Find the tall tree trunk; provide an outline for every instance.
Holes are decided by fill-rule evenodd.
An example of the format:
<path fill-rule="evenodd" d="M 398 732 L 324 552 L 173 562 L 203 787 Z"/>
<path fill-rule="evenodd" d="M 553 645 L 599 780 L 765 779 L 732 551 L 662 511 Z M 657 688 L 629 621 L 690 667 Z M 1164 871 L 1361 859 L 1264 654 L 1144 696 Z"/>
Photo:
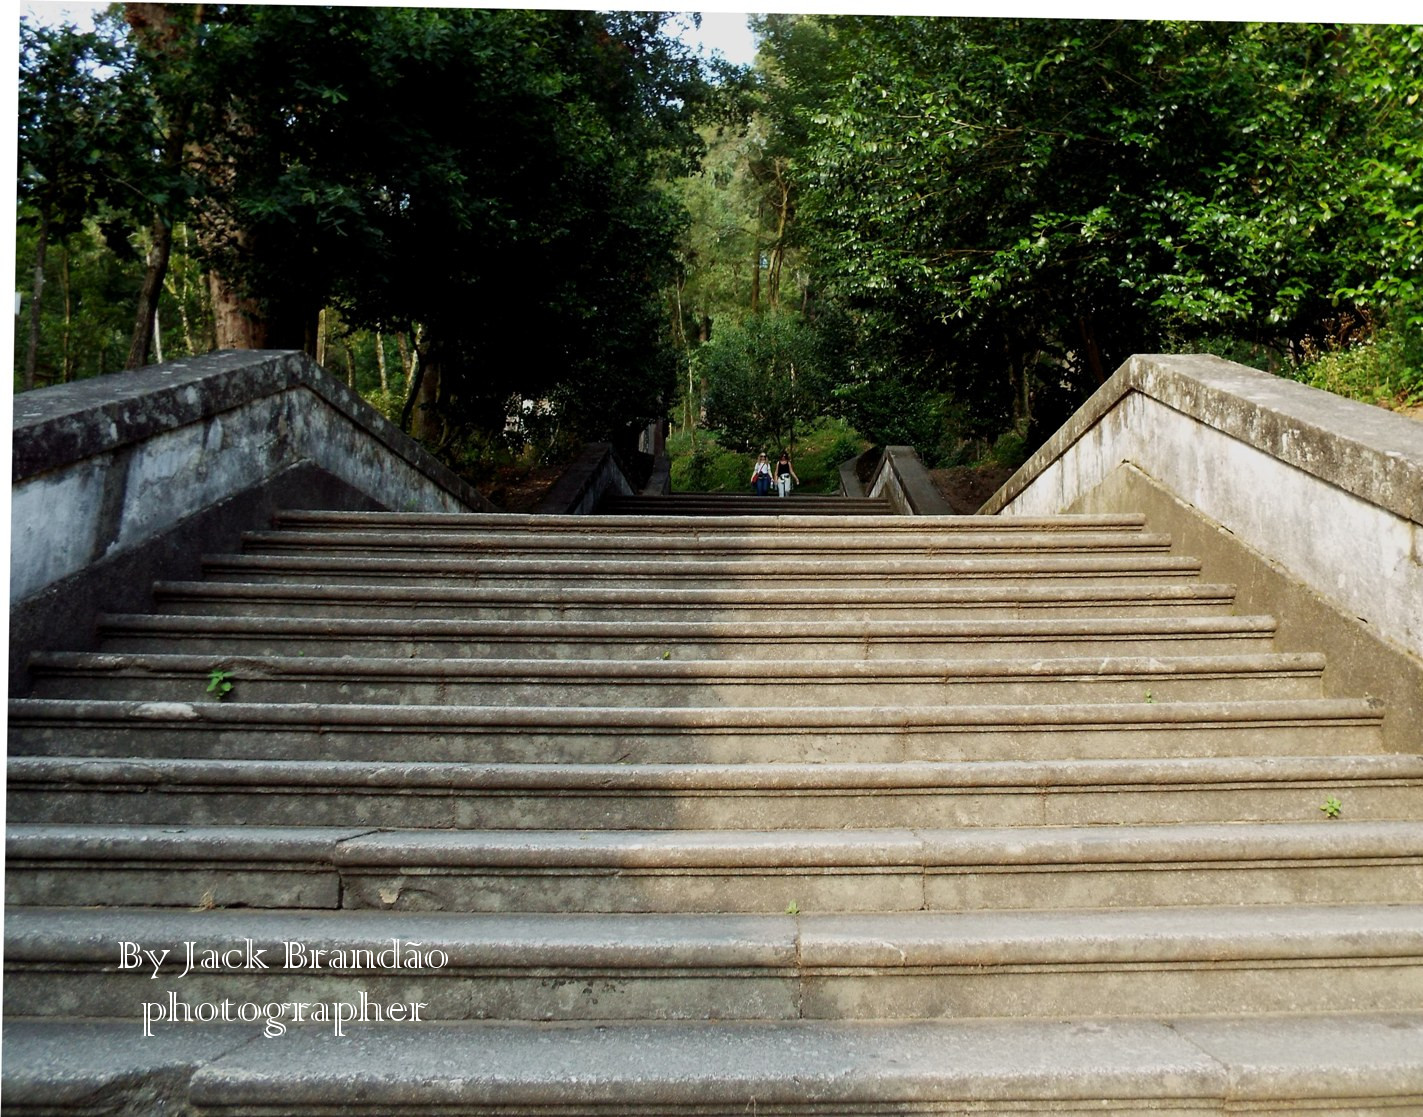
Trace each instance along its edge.
<path fill-rule="evenodd" d="M 160 213 L 155 213 L 152 228 L 152 244 L 147 254 L 145 275 L 139 294 L 130 349 L 124 367 L 130 369 L 142 367 L 148 363 L 155 333 L 159 298 L 162 292 L 171 252 L 172 229 Z"/>
<path fill-rule="evenodd" d="M 40 336 L 40 323 L 41 301 L 45 280 L 45 268 L 50 226 L 48 212 L 40 211 L 33 279 L 32 298 L 29 316 L 29 330 L 23 378 L 23 390 L 31 390 L 35 387 L 37 359 Z"/>
<path fill-rule="evenodd" d="M 417 325 L 412 340 L 414 347 L 413 354 L 402 334 L 398 335 L 399 345 L 406 381 L 406 396 L 400 419 L 400 428 L 408 433 L 412 431 L 412 421 L 416 404 L 420 397 L 425 368 L 425 363 L 421 356 L 422 341 L 419 327 Z"/>
<path fill-rule="evenodd" d="M 402 417 L 402 426 L 407 428 L 412 436 L 432 446 L 438 442 L 443 430 L 438 410 L 441 381 L 441 370 L 439 360 L 426 354 L 419 359 L 414 381 Z"/>
<path fill-rule="evenodd" d="M 181 283 L 175 280 L 170 269 L 169 273 L 165 279 L 165 286 L 178 309 L 187 354 L 191 356 L 198 353 L 187 305 L 190 292 L 188 273 L 184 272 Z M 183 247 L 185 258 L 188 254 L 188 238 L 185 226 L 183 236 Z"/>
<path fill-rule="evenodd" d="M 73 379 L 72 324 L 73 303 L 69 253 L 66 245 L 61 242 L 61 278 L 64 306 L 64 324 L 62 340 L 61 382 L 68 383 Z"/>
<path fill-rule="evenodd" d="M 768 304 L 773 310 L 780 306 L 780 288 L 786 247 L 785 242 L 786 230 L 789 216 L 790 186 L 784 175 L 783 161 L 776 159 L 773 168 L 778 194 L 774 206 L 777 216 L 777 226 L 771 254 L 768 278 Z"/>
<path fill-rule="evenodd" d="M 1012 411 L 1012 417 L 1015 427 L 1027 418 L 1024 402 L 1026 395 L 1024 383 L 1024 373 L 1021 359 L 1015 351 L 1013 343 L 1009 339 L 1004 346 L 1008 370 Z"/>
<path fill-rule="evenodd" d="M 1091 314 L 1079 317 L 1079 326 L 1084 345 L 1084 351 L 1091 371 L 1098 385 L 1104 384 L 1107 378 L 1101 351 L 1096 338 L 1094 323 Z"/>
<path fill-rule="evenodd" d="M 402 371 L 403 384 L 408 393 L 408 389 L 411 382 L 412 367 L 410 350 L 404 331 L 398 331 L 396 335 L 398 354 Z"/>
<path fill-rule="evenodd" d="M 380 331 L 375 332 L 375 346 L 380 382 L 380 389 L 383 396 L 389 395 L 389 387 L 386 356 L 384 350 L 383 337 Z"/>
<path fill-rule="evenodd" d="M 756 247 L 753 252 L 753 268 L 750 304 L 750 308 L 753 313 L 758 312 L 760 308 L 761 284 L 761 257 L 759 247 Z"/>
<path fill-rule="evenodd" d="M 208 276 L 214 317 L 215 345 L 216 349 L 260 349 L 266 347 L 266 328 L 264 318 L 255 300 L 242 298 L 221 274 L 213 272 Z"/>
<path fill-rule="evenodd" d="M 318 314 L 318 321 L 315 354 L 316 362 L 324 368 L 326 364 L 327 352 L 328 312 L 324 307 Z"/>
<path fill-rule="evenodd" d="M 160 70 L 170 72 L 186 60 L 194 30 L 203 20 L 203 5 L 152 3 L 127 3 L 123 13 L 139 49 L 150 56 Z M 135 313 L 135 323 L 125 368 L 138 368 L 148 363 L 156 327 L 158 301 L 163 289 L 172 248 L 172 203 L 153 207 L 152 243 Z M 179 92 L 165 104 L 168 116 L 161 160 L 164 176 L 175 186 L 188 143 L 188 134 L 193 101 L 183 82 L 178 85 Z"/>

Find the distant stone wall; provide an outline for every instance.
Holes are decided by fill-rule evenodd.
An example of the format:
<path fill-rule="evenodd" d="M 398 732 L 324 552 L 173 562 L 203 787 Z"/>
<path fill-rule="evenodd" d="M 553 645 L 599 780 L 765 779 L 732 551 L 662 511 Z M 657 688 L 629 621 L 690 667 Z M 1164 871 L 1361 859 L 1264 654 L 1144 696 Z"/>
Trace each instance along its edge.
<path fill-rule="evenodd" d="M 1207 559 L 1206 576 L 1239 584 L 1241 608 L 1277 612 L 1284 643 L 1306 645 L 1311 630 L 1333 629 L 1335 674 L 1374 694 L 1389 694 L 1395 726 L 1411 709 L 1423 716 L 1423 429 L 1419 422 L 1213 357 L 1144 355 L 1131 358 L 983 507 L 983 513 L 1035 515 L 1062 512 L 1146 511 L 1154 528 L 1172 532 L 1181 550 Z M 1381 660 L 1367 647 L 1382 642 Z M 1423 741 L 1415 719 L 1412 740 Z"/>
<path fill-rule="evenodd" d="M 491 508 L 480 495 L 304 354 L 274 351 L 228 351 L 18 395 L 14 402 L 11 527 L 12 682 L 19 658 L 54 631 L 85 623 L 95 608 L 114 610 L 134 605 L 154 578 L 193 573 L 197 550 L 234 545 L 241 531 L 261 524 L 275 507 L 334 507 L 456 512 Z"/>
<path fill-rule="evenodd" d="M 635 492 L 619 465 L 610 443 L 588 443 L 579 458 L 567 469 L 535 508 L 537 514 L 568 514 L 585 515 L 592 514 L 605 495 L 630 496 Z"/>
<path fill-rule="evenodd" d="M 874 473 L 866 487 L 865 495 L 871 498 L 885 497 L 900 515 L 950 515 L 953 510 L 935 486 L 928 472 L 911 446 L 889 446 L 884 449 Z M 842 476 L 842 490 L 848 487 L 847 479 Z"/>

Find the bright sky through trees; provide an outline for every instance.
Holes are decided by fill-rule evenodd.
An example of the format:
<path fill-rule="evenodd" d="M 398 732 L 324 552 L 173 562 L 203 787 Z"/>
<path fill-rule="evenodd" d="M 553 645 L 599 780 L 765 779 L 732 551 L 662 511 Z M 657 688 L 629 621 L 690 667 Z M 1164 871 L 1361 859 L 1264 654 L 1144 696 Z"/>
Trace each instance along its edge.
<path fill-rule="evenodd" d="M 756 47 L 755 39 L 748 26 L 746 13 L 715 12 L 707 11 L 702 14 L 700 29 L 694 28 L 688 15 L 681 15 L 670 28 L 682 42 L 695 46 L 699 43 L 707 54 L 719 53 L 729 62 L 739 65 L 749 65 L 755 61 Z"/>

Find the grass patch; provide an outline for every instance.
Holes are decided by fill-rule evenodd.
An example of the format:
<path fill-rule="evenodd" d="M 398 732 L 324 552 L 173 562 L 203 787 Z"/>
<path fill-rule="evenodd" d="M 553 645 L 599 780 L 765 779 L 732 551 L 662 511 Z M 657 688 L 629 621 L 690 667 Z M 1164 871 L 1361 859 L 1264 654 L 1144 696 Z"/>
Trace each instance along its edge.
<path fill-rule="evenodd" d="M 747 493 L 751 492 L 749 479 L 756 455 L 722 448 L 712 431 L 700 430 L 693 434 L 673 432 L 666 442 L 671 465 L 671 482 L 673 492 L 702 492 Z M 820 418 L 789 450 L 801 484 L 797 491 L 807 494 L 835 494 L 839 492 L 838 465 L 869 448 L 869 443 L 842 419 Z M 780 447 L 767 447 L 773 461 L 779 455 Z"/>

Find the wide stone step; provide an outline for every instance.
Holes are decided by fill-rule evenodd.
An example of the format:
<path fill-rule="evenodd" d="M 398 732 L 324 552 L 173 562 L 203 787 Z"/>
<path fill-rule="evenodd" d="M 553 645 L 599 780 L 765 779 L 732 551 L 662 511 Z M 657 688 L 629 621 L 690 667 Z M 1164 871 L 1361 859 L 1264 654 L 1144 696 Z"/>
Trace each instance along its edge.
<path fill-rule="evenodd" d="M 1081 656 L 1091 651 L 1106 656 L 1187 656 L 1264 654 L 1273 651 L 1274 618 L 1258 616 L 993 620 L 866 621 L 858 625 L 837 621 L 640 621 L 636 622 L 486 621 L 431 619 L 220 617 L 107 613 L 97 620 L 103 651 L 228 656 L 274 655 L 345 656 L 355 651 L 384 658 L 414 657 L 604 659 L 750 659 L 780 662 L 787 659 L 998 658 L 1010 653 L 1046 658 Z"/>
<path fill-rule="evenodd" d="M 395 909 L 409 911 L 514 912 L 876 912 L 1126 908 L 1217 904 L 1225 895 L 1252 904 L 1403 903 L 1423 895 L 1423 822 L 1326 822 L 1302 796 L 1300 815 L 1312 810 L 1320 821 L 1288 823 L 950 829 L 778 830 L 400 830 L 369 832 L 313 827 L 11 825 L 7 833 L 6 903 L 28 905 Z"/>
<path fill-rule="evenodd" d="M 270 518 L 274 527 L 301 530 L 395 529 L 463 534 L 471 531 L 515 536 L 551 532 L 575 532 L 587 537 L 639 535 L 662 540 L 678 532 L 745 532 L 768 537 L 780 537 L 790 532 L 845 537 L 869 535 L 873 537 L 920 536 L 936 531 L 1006 533 L 1145 531 L 1146 517 L 1133 513 L 1045 516 L 917 516 L 885 515 L 848 520 L 838 515 L 783 515 L 771 521 L 760 515 L 719 515 L 710 524 L 705 516 L 660 515 L 654 522 L 641 515 L 621 516 L 602 514 L 595 518 L 577 515 L 376 512 L 352 512 L 321 510 L 278 510 Z"/>
<path fill-rule="evenodd" d="M 339 908 L 341 877 L 332 860 L 338 841 L 370 831 L 370 827 L 277 827 L 247 826 L 198 828 L 175 824 L 163 827 L 6 825 L 6 903 L 90 906 L 116 904 L 175 905 L 198 910 L 232 906 L 264 908 Z"/>
<path fill-rule="evenodd" d="M 1234 585 L 1193 583 L 1084 586 L 917 587 L 899 588 L 868 586 L 856 589 L 779 584 L 769 578 L 732 590 L 681 589 L 528 587 L 352 585 L 171 581 L 156 583 L 153 593 L 161 611 L 186 614 L 297 617 L 358 615 L 386 619 L 434 616 L 449 619 L 538 620 L 660 619 L 677 620 L 829 619 L 838 617 L 881 620 L 930 618 L 999 619 L 1007 617 L 1204 616 L 1230 612 L 1236 593 Z"/>
<path fill-rule="evenodd" d="M 246 582 L 273 581 L 384 585 L 394 584 L 416 587 L 448 585 L 587 587 L 667 589 L 733 589 L 755 585 L 868 588 L 934 585 L 1073 585 L 1192 579 L 1200 575 L 1200 561 L 1166 554 L 1109 554 L 1026 556 L 971 556 L 803 559 L 772 571 L 734 560 L 708 560 L 695 563 L 610 556 L 604 560 L 564 559 L 444 558 L 277 555 L 206 555 L 201 563 L 205 577 Z"/>
<path fill-rule="evenodd" d="M 901 762 L 893 765 L 787 761 L 765 764 L 483 764 L 450 762 L 90 757 L 12 757 L 8 763 L 7 811 L 11 823 L 71 823 L 228 825 L 413 827 L 477 829 L 814 829 L 833 819 L 838 827 L 985 827 L 1320 819 L 1323 806 L 1334 799 L 1346 820 L 1409 819 L 1423 813 L 1423 757 L 1381 755 L 1328 757 L 1238 757 L 1130 760 Z"/>
<path fill-rule="evenodd" d="M 900 558 L 966 555 L 1159 554 L 1170 550 L 1170 535 L 1139 532 L 957 532 L 941 529 L 920 534 L 897 533 L 849 535 L 787 532 L 769 535 L 704 528 L 697 532 L 654 537 L 643 534 L 590 534 L 575 530 L 551 530 L 515 536 L 507 532 L 399 530 L 393 527 L 377 531 L 349 529 L 250 531 L 242 535 L 243 553 L 377 558 L 407 556 L 463 558 L 489 556 L 511 559 L 571 558 L 592 561 L 606 557 L 616 561 L 683 561 L 695 568 L 705 562 L 732 562 L 747 565 L 869 556 L 878 561 Z"/>
<path fill-rule="evenodd" d="M 252 1040 L 269 1029 L 264 1016 L 247 1025 L 156 1024 L 149 1040 L 133 1021 L 6 1020 L 5 1106 L 17 1114 L 77 1112 L 83 1098 L 104 1097 L 117 1106 L 139 1092 L 138 1081 L 201 1117 L 328 1117 L 332 1112 L 377 1115 L 405 1112 L 471 1117 L 853 1117 L 958 1113 L 1073 1114 L 1110 1112 L 1188 1115 L 1407 1112 L 1423 1104 L 1423 1014 L 1412 1012 L 1252 1017 L 1028 1020 L 648 1022 L 553 1025 L 530 1023 L 345 1023 L 293 1028 L 276 1043 Z"/>
<path fill-rule="evenodd" d="M 1320 697 L 1325 657 L 1309 654 L 1195 657 L 1126 657 L 950 660 L 940 659 L 806 660 L 690 660 L 502 659 L 257 656 L 225 656 L 218 666 L 211 657 L 155 654 L 41 653 L 32 657 L 33 697 L 160 700 L 204 696 L 215 668 L 224 672 L 226 701 L 506 705 L 777 706 L 915 704 L 1223 701 Z"/>
<path fill-rule="evenodd" d="M 1141 907 L 1214 904 L 1227 895 L 1254 903 L 1408 902 L 1423 894 L 1423 823 L 1383 823 L 1328 827 L 1316 822 L 1300 825 L 1124 827 L 1067 829 L 894 830 L 755 832 L 570 832 L 412 831 L 371 834 L 341 842 L 335 850 L 345 908 L 460 911 L 777 912 L 793 905 L 806 913 Z"/>
<path fill-rule="evenodd" d="M 1380 752 L 1383 708 L 1368 699 L 1300 699 L 1278 702 L 1120 703 L 1041 706 L 781 707 L 671 708 L 567 707 L 541 709 L 444 705 L 285 704 L 16 699 L 9 704 L 8 738 L 11 755 L 191 756 L 280 759 L 451 761 L 502 763 L 771 763 L 779 761 L 873 762 L 1151 757 L 1364 755 Z"/>
<path fill-rule="evenodd" d="M 167 1012 L 172 1004 L 335 1002 L 420 1003 L 422 1020 L 726 1020 L 1042 1018 L 1414 1011 L 1423 1000 L 1423 905 L 1308 905 L 1102 911 L 756 915 L 640 914 L 633 915 L 107 909 L 9 909 L 5 925 L 5 1014 L 118 1018 L 141 1024 L 145 1003 Z M 216 967 L 183 973 L 187 944 Z M 141 951 L 170 951 L 156 981 Z"/>
<path fill-rule="evenodd" d="M 707 494 L 677 494 L 649 497 L 606 497 L 594 511 L 598 514 L 659 517 L 663 515 L 712 517 L 757 515 L 771 517 L 812 514 L 842 517 L 864 516 L 881 517 L 895 513 L 887 498 L 852 498 L 830 495 L 793 495 L 786 497 L 711 493 Z"/>

